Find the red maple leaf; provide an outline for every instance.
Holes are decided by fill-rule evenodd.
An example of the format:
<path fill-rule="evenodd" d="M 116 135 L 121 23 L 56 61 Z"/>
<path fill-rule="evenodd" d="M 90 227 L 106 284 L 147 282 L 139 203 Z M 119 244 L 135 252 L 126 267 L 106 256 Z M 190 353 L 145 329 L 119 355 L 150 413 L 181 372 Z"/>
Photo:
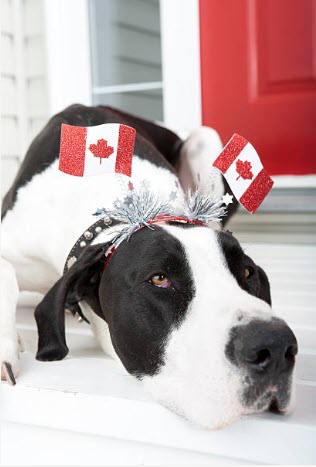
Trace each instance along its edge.
<path fill-rule="evenodd" d="M 237 160 L 236 165 L 236 170 L 239 175 L 236 180 L 237 180 L 241 177 L 244 179 L 252 179 L 253 177 L 253 173 L 251 172 L 252 166 L 250 162 L 249 161 L 245 161 Z"/>
<path fill-rule="evenodd" d="M 111 146 L 107 146 L 107 141 L 103 139 L 99 139 L 96 144 L 90 144 L 89 149 L 95 157 L 99 157 L 100 159 L 100 165 L 102 161 L 102 158 L 107 158 L 114 152 L 114 148 Z"/>

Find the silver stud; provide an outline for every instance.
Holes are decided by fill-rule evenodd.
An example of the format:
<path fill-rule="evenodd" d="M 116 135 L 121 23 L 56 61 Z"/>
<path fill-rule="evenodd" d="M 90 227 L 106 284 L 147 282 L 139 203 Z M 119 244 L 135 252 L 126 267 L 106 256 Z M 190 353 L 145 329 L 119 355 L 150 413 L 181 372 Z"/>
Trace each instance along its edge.
<path fill-rule="evenodd" d="M 82 248 L 86 246 L 86 242 L 85 241 L 81 241 L 80 243 L 80 247 L 82 247 Z"/>
<path fill-rule="evenodd" d="M 93 238 L 93 234 L 89 231 L 87 231 L 84 233 L 84 237 L 88 240 L 91 240 Z"/>
<path fill-rule="evenodd" d="M 80 315 L 78 318 L 78 322 L 80 323 L 83 322 L 83 319 Z"/>
<path fill-rule="evenodd" d="M 103 229 L 99 226 L 98 225 L 95 229 L 96 234 L 97 233 L 100 233 L 102 230 Z"/>
<path fill-rule="evenodd" d="M 112 221 L 110 217 L 106 215 L 106 216 L 103 217 L 103 221 L 105 225 L 109 225 L 113 222 Z"/>
<path fill-rule="evenodd" d="M 67 266 L 69 269 L 77 260 L 78 259 L 74 256 L 72 256 L 68 259 Z"/>

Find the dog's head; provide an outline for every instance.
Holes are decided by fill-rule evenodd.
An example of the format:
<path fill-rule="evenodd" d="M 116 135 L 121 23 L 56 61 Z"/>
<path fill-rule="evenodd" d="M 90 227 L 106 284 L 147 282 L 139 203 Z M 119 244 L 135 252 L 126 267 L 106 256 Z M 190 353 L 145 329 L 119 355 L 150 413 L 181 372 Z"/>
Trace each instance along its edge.
<path fill-rule="evenodd" d="M 115 351 L 129 373 L 143 380 L 145 386 L 161 403 L 190 420 L 204 427 L 213 428 L 225 426 L 242 415 L 272 409 L 287 413 L 293 405 L 292 377 L 297 345 L 294 335 L 284 321 L 276 317 L 272 311 L 269 284 L 266 274 L 243 251 L 237 240 L 230 233 L 197 226 L 177 224 L 166 224 L 151 230 L 145 228 L 135 233 L 118 247 L 104 271 L 103 258 L 104 245 L 99 244 L 88 248 L 67 274 L 64 280 L 62 296 L 71 302 L 86 299 L 97 313 L 107 321 Z"/>

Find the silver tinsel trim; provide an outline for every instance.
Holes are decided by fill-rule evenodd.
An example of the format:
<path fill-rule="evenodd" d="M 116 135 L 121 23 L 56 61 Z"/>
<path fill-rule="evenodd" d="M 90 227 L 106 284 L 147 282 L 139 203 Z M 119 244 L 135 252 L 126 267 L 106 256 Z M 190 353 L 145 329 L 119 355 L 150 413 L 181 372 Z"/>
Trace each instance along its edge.
<path fill-rule="evenodd" d="M 191 220 L 197 220 L 204 223 L 214 222 L 219 223 L 222 221 L 222 217 L 226 215 L 227 213 L 222 200 L 218 201 L 214 201 L 214 199 L 208 195 L 199 193 L 198 189 L 195 191 L 189 190 L 186 196 L 186 206 L 184 206 L 184 211 L 183 215 Z"/>
<path fill-rule="evenodd" d="M 147 185 L 143 184 L 139 190 L 134 189 L 130 190 L 124 201 L 116 200 L 113 205 L 113 209 L 98 209 L 94 215 L 101 217 L 106 215 L 128 225 L 122 230 L 118 234 L 112 241 L 117 245 L 126 239 L 129 239 L 132 234 L 141 227 L 146 226 L 151 229 L 154 228 L 148 224 L 148 222 L 160 216 L 166 216 L 174 215 L 174 209 L 169 203 L 160 201 L 149 189 Z"/>
<path fill-rule="evenodd" d="M 153 229 L 154 227 L 147 223 L 161 216 L 185 217 L 192 221 L 196 220 L 204 223 L 215 222 L 220 223 L 226 212 L 222 201 L 214 201 L 212 197 L 201 194 L 197 191 L 189 191 L 186 197 L 186 205 L 178 209 L 166 202 L 162 201 L 153 194 L 147 185 L 142 185 L 140 189 L 131 189 L 123 201 L 117 200 L 114 203 L 112 209 L 103 208 L 98 210 L 93 214 L 99 217 L 108 216 L 128 225 L 119 231 L 111 242 L 117 246 L 126 239 L 128 240 L 133 233 L 144 226 Z"/>

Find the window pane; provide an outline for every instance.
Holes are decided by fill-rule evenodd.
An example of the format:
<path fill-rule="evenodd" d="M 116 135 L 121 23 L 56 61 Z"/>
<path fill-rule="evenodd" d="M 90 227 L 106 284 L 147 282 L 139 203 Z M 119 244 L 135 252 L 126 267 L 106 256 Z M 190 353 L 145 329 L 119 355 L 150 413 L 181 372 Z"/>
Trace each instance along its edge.
<path fill-rule="evenodd" d="M 162 94 L 162 90 L 151 90 L 151 91 L 116 93 L 96 95 L 92 98 L 95 105 L 99 104 L 108 105 L 119 108 L 133 114 L 149 119 L 163 121 Z"/>
<path fill-rule="evenodd" d="M 153 81 L 161 81 L 161 55 L 160 32 L 160 17 L 159 0 L 90 0 L 89 4 L 90 14 L 90 27 L 92 59 L 92 73 L 93 87 Z"/>

